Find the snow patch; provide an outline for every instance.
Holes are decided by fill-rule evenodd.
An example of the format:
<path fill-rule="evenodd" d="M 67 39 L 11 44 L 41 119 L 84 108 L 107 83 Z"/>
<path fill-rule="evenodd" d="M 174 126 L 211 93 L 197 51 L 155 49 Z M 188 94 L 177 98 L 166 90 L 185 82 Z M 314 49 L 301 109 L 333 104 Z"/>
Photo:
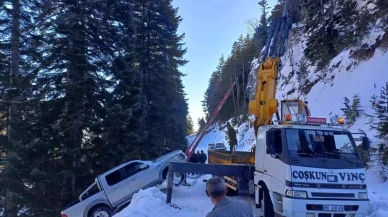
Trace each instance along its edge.
<path fill-rule="evenodd" d="M 165 191 L 164 186 L 153 187 L 140 191 L 134 195 L 131 203 L 119 213 L 113 216 L 116 217 L 165 217 L 169 216 L 180 217 L 202 217 L 212 210 L 213 205 L 205 193 L 205 184 L 202 179 L 209 179 L 211 175 L 205 175 L 195 179 L 188 179 L 188 182 L 193 186 L 182 186 L 173 188 L 172 205 L 173 206 L 166 204 L 166 194 L 161 191 Z"/>

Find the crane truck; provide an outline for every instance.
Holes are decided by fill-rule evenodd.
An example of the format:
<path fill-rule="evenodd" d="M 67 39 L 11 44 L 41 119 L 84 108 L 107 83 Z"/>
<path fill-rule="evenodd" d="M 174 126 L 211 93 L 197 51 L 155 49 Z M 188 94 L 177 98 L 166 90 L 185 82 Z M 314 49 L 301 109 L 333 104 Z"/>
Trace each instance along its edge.
<path fill-rule="evenodd" d="M 255 199 L 256 207 L 261 209 L 264 217 L 284 216 L 289 217 L 366 217 L 369 204 L 364 163 L 357 148 L 355 140 L 350 132 L 342 127 L 345 121 L 343 118 L 333 119 L 328 124 L 326 118 L 312 117 L 307 103 L 299 99 L 290 99 L 282 100 L 279 107 L 276 97 L 276 82 L 281 62 L 281 57 L 284 53 L 289 32 L 292 26 L 292 18 L 287 15 L 287 6 L 287 0 L 282 17 L 273 21 L 271 25 L 269 37 L 257 73 L 257 85 L 254 99 L 249 102 L 249 112 L 255 116 L 253 124 L 256 139 L 256 143 L 251 152 L 226 151 L 208 150 L 208 164 L 239 165 L 250 165 L 254 170 L 253 174 L 249 173 L 244 177 L 234 177 L 224 176 L 226 184 L 230 190 L 237 192 L 241 189 L 248 189 Z M 367 150 L 370 144 L 367 137 L 363 135 L 362 140 L 363 149 Z M 276 113 L 276 120 L 272 119 Z"/>

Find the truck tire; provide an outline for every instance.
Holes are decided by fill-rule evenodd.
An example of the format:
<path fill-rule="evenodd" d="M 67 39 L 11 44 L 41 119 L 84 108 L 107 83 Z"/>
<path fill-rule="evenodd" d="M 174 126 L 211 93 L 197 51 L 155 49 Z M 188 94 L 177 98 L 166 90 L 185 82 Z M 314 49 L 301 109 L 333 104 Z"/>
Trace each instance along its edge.
<path fill-rule="evenodd" d="M 99 206 L 101 207 L 98 207 L 92 211 L 88 217 L 112 217 L 112 211 L 108 208 L 103 206 Z"/>
<path fill-rule="evenodd" d="M 274 217 L 275 215 L 275 214 L 272 202 L 270 197 L 269 192 L 266 188 L 263 192 L 263 210 L 264 217 Z"/>

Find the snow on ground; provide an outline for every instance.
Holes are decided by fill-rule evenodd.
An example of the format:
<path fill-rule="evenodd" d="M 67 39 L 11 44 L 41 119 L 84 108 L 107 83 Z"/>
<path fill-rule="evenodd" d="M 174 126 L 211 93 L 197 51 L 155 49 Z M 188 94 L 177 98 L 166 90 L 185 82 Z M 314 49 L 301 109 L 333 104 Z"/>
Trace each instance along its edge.
<path fill-rule="evenodd" d="M 173 187 L 172 200 L 173 207 L 166 204 L 166 193 L 165 195 L 166 182 L 157 187 L 154 187 L 143 190 L 134 195 L 132 203 L 122 211 L 113 217 L 165 217 L 169 216 L 180 217 L 205 217 L 207 213 L 213 209 L 213 205 L 205 193 L 205 180 L 209 179 L 212 175 L 204 175 L 199 177 L 189 178 L 186 181 L 192 185 L 190 186 Z M 243 199 L 241 198 L 230 197 L 233 199 Z"/>
<path fill-rule="evenodd" d="M 207 175 L 197 179 L 188 179 L 188 183 L 192 184 L 192 186 L 182 186 L 173 188 L 172 199 L 172 204 L 173 204 L 180 208 L 174 208 L 166 204 L 166 194 L 161 191 L 166 187 L 165 183 L 158 187 L 154 187 L 143 190 L 134 195 L 132 203 L 122 211 L 113 217 L 164 217 L 168 216 L 181 217 L 203 217 L 212 210 L 213 206 L 210 200 L 205 193 L 205 183 L 201 180 L 211 177 Z"/>

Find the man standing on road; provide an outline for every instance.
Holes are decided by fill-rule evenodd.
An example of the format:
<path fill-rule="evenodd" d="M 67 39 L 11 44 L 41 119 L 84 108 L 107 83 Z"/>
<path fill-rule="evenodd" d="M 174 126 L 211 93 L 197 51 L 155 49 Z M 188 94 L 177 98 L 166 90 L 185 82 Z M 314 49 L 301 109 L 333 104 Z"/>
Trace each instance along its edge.
<path fill-rule="evenodd" d="M 237 139 L 236 132 L 229 122 L 227 122 L 227 131 L 229 139 L 230 151 L 230 152 L 234 151 L 236 146 L 237 146 Z"/>
<path fill-rule="evenodd" d="M 208 180 L 206 184 L 206 194 L 211 200 L 214 205 L 214 209 L 205 216 L 208 217 L 254 217 L 253 211 L 251 206 L 247 202 L 239 200 L 232 200 L 226 197 L 227 188 L 223 179 L 215 176 Z"/>

